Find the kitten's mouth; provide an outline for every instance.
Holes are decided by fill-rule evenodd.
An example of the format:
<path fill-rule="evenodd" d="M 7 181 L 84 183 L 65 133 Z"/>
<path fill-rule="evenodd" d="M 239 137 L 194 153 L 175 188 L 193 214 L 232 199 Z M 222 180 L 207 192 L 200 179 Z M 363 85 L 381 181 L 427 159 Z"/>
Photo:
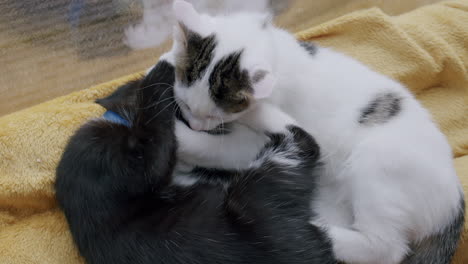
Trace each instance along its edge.
<path fill-rule="evenodd" d="M 198 132 L 205 132 L 209 134 L 216 135 L 222 135 L 227 134 L 231 132 L 231 124 L 229 123 L 222 123 L 224 124 L 220 124 L 216 127 L 212 129 L 208 130 L 202 130 Z M 189 121 L 184 117 L 181 109 L 179 108 L 178 108 L 175 114 L 176 118 L 181 121 L 188 127 L 193 130 L 190 126 Z"/>
<path fill-rule="evenodd" d="M 205 132 L 209 134 L 216 135 L 222 135 L 229 134 L 231 131 L 231 123 L 222 123 L 224 124 L 220 124 L 216 127 L 210 130 L 203 130 L 203 132 Z"/>
<path fill-rule="evenodd" d="M 207 119 L 208 121 L 212 120 L 214 116 L 208 116 L 205 118 L 197 118 L 193 116 L 191 112 L 190 107 L 183 102 L 178 102 L 179 106 L 179 112 L 178 110 L 179 119 L 183 121 L 185 124 L 193 130 L 198 131 L 209 131 L 217 128 L 210 126 L 206 126 Z M 209 121 L 208 124 L 210 124 Z"/>
<path fill-rule="evenodd" d="M 178 106 L 179 104 L 180 114 L 180 119 L 183 120 L 186 125 L 193 130 L 197 131 L 201 131 L 202 129 L 202 124 L 199 122 L 194 122 L 193 118 L 191 118 L 190 108 L 187 104 L 182 101 L 177 100 Z"/>

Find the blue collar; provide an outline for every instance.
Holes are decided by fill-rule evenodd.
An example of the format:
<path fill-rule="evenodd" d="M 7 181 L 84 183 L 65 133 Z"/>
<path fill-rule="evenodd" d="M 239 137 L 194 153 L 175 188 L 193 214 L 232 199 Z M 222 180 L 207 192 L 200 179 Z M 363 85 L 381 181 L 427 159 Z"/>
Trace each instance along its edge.
<path fill-rule="evenodd" d="M 103 118 L 111 122 L 123 125 L 129 127 L 131 126 L 130 122 L 122 117 L 120 115 L 113 111 L 108 110 L 103 114 Z"/>

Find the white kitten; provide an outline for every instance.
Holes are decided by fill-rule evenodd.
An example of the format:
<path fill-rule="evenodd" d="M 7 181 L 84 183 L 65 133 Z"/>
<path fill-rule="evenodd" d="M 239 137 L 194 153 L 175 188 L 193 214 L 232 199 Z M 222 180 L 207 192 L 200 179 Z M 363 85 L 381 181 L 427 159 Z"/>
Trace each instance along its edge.
<path fill-rule="evenodd" d="M 428 113 L 400 83 L 375 72 L 353 59 L 328 49 L 298 42 L 292 35 L 271 25 L 264 15 L 249 13 L 215 17 L 198 14 L 191 5 L 183 1 L 175 1 L 174 9 L 179 25 L 175 30 L 173 50 L 166 56 L 176 64 L 175 94 L 184 115 L 192 128 L 198 130 L 209 130 L 224 122 L 236 120 L 258 130 L 248 117 L 255 116 L 254 120 L 270 120 L 273 125 L 278 115 L 257 107 L 259 101 L 265 101 L 280 107 L 316 138 L 321 147 L 326 171 L 320 180 L 319 196 L 312 202 L 312 208 L 320 217 L 312 222 L 326 226 L 333 241 L 335 254 L 341 260 L 351 263 L 374 263 L 385 264 L 408 263 L 449 263 L 457 246 L 464 220 L 464 206 L 462 189 L 454 169 L 451 150 L 444 136 L 432 121 Z M 183 128 L 178 130 L 180 145 L 188 147 L 181 154 L 183 159 L 190 157 L 192 162 L 204 165 L 234 167 L 244 166 L 257 152 L 261 144 L 255 142 L 257 136 L 242 137 L 242 129 L 223 136 L 211 136 L 196 140 L 197 133 Z"/>

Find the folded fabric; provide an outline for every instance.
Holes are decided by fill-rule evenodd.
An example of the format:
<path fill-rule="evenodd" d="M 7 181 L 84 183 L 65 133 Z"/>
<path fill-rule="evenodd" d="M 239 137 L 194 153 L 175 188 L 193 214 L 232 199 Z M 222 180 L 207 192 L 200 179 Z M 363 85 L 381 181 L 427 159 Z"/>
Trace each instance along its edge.
<path fill-rule="evenodd" d="M 297 34 L 299 39 L 315 42 L 342 52 L 358 59 L 377 71 L 390 76 L 404 83 L 431 112 L 435 120 L 448 138 L 454 152 L 456 169 L 466 192 L 468 185 L 468 1 L 458 0 L 424 7 L 403 15 L 391 17 L 386 15 L 377 8 L 352 13 Z M 0 118 L 0 263 L 13 264 L 33 263 L 64 264 L 84 263 L 74 245 L 64 217 L 57 207 L 53 188 L 55 169 L 67 140 L 81 124 L 88 119 L 100 116 L 105 111 L 93 101 L 110 93 L 118 86 L 141 75 L 136 74 L 68 95 Z M 468 242 L 462 242 L 454 263 L 468 263 Z"/>

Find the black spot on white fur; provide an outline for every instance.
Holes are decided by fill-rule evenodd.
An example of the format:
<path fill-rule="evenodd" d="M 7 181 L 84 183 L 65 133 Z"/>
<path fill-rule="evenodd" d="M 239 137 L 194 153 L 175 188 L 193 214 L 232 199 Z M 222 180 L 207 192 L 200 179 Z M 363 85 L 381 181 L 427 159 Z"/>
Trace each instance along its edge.
<path fill-rule="evenodd" d="M 316 54 L 318 50 L 317 46 L 310 42 L 302 41 L 298 43 L 300 44 L 300 46 L 304 48 L 310 55 L 314 55 Z"/>
<path fill-rule="evenodd" d="M 402 97 L 395 93 L 388 92 L 386 93 L 379 94 L 362 109 L 361 114 L 359 118 L 359 123 L 365 125 L 382 124 L 387 122 L 401 112 L 402 108 Z"/>

